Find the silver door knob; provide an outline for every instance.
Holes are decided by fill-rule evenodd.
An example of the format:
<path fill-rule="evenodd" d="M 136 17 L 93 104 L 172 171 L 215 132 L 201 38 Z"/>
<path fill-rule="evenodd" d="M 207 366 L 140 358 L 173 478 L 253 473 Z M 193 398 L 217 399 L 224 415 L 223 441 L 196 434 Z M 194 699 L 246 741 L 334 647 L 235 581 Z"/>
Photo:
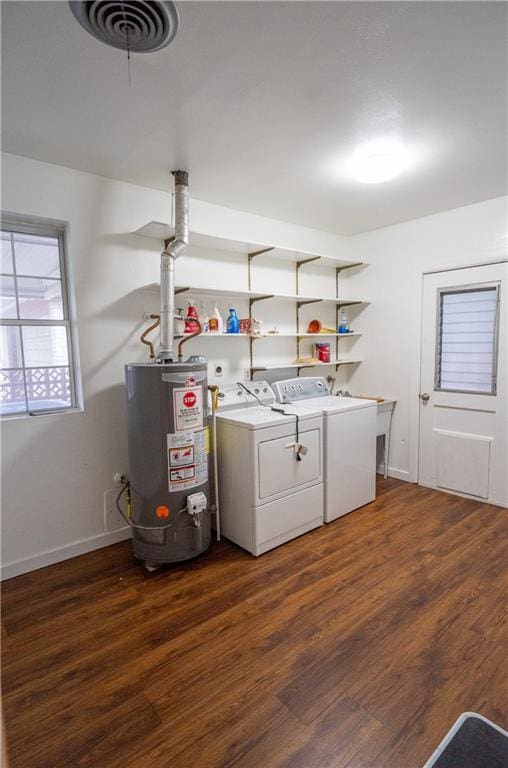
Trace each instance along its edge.
<path fill-rule="evenodd" d="M 430 400 L 430 395 L 427 393 L 420 393 L 419 395 L 420 399 L 424 402 L 426 402 Z"/>

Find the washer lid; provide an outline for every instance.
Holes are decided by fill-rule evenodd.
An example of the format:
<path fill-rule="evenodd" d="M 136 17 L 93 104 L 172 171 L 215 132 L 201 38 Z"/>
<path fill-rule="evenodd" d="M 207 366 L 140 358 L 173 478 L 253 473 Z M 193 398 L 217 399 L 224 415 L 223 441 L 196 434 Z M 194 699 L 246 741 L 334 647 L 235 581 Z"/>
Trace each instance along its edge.
<path fill-rule="evenodd" d="M 298 414 L 300 422 L 321 416 L 322 411 L 314 407 L 307 407 L 303 408 L 300 404 L 296 405 L 289 404 L 285 405 L 276 404 L 274 407 L 284 409 L 284 414 L 273 411 L 267 407 L 253 407 L 240 409 L 217 414 L 217 421 L 234 424 L 252 429 L 256 429 L 287 424 L 292 426 L 296 423 L 295 414 Z"/>
<path fill-rule="evenodd" d="M 375 400 L 348 397 L 332 396 L 325 397 L 312 398 L 305 400 L 300 400 L 297 406 L 285 403 L 283 407 L 288 408 L 292 407 L 318 409 L 323 413 L 335 413 L 353 410 L 362 408 L 378 406 Z"/>

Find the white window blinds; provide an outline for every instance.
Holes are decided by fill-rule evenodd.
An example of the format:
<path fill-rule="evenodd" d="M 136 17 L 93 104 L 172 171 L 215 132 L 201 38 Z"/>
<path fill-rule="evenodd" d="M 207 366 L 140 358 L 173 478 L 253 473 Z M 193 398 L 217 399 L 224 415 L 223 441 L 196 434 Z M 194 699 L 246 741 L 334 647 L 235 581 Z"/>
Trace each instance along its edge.
<path fill-rule="evenodd" d="M 438 311 L 435 388 L 439 390 L 460 391 L 487 394 L 496 394 L 497 338 L 498 298 L 499 285 L 481 287 L 469 287 L 440 291 L 438 299 Z"/>

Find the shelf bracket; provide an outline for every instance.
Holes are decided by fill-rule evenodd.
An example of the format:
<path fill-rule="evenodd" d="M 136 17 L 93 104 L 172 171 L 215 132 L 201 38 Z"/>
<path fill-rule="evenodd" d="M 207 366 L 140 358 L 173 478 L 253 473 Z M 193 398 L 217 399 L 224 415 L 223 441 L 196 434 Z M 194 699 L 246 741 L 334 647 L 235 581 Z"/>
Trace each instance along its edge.
<path fill-rule="evenodd" d="M 335 366 L 335 371 L 337 372 L 340 366 L 343 365 L 356 365 L 360 363 L 360 361 L 352 361 L 344 360 L 346 361 L 341 361 L 336 363 Z"/>
<path fill-rule="evenodd" d="M 336 267 L 337 274 L 344 270 L 356 267 L 361 266 L 365 263 L 363 262 L 354 262 L 347 264 L 339 266 Z"/>
<path fill-rule="evenodd" d="M 274 246 L 271 246 L 252 252 L 249 253 L 248 256 L 249 261 L 252 261 L 255 257 L 271 251 L 274 250 Z"/>
<path fill-rule="evenodd" d="M 342 271 L 355 267 L 363 265 L 363 262 L 352 262 L 352 263 L 339 266 L 336 267 L 336 296 L 337 300 L 336 307 L 336 330 L 339 326 L 339 312 L 342 307 L 355 305 L 363 303 L 360 301 L 340 301 L 339 296 L 339 276 Z M 339 340 L 337 336 L 335 345 L 336 349 L 336 357 L 338 357 L 339 345 Z M 336 371 L 338 370 L 338 366 L 336 366 Z"/>
<path fill-rule="evenodd" d="M 346 300 L 342 301 L 338 299 L 337 300 L 337 308 L 340 308 L 346 306 L 350 306 L 359 305 L 365 302 L 358 300 Z"/>
<path fill-rule="evenodd" d="M 270 295 L 266 294 L 268 295 L 263 295 L 258 297 L 254 297 L 249 299 L 249 316 L 251 316 L 251 311 L 254 304 L 254 303 L 265 300 L 274 298 L 274 295 Z"/>
<path fill-rule="evenodd" d="M 255 257 L 256 257 L 271 251 L 275 249 L 272 245 L 271 247 L 267 247 L 253 252 L 248 253 L 248 286 L 249 290 L 252 290 L 251 267 L 251 264 Z"/>
<path fill-rule="evenodd" d="M 305 305 L 310 304 L 322 302 L 322 299 L 308 299 L 304 300 L 298 301 L 296 303 L 296 353 L 297 359 L 300 355 L 300 344 L 301 340 L 300 333 L 300 308 Z M 299 373 L 296 374 L 299 375 Z"/>
<path fill-rule="evenodd" d="M 249 341 L 249 364 L 251 376 L 258 370 L 265 370 L 263 369 L 257 369 L 253 367 L 253 343 L 255 339 L 251 335 Z M 252 310 L 253 306 L 256 302 L 273 298 L 273 295 L 264 295 L 257 297 L 251 297 L 249 300 L 249 317 L 252 321 Z M 250 261 L 249 263 L 249 285 L 250 283 Z M 250 253 L 249 256 L 250 259 Z"/>
<path fill-rule="evenodd" d="M 318 256 L 308 258 L 296 261 L 295 266 L 295 276 L 296 294 L 299 295 L 299 271 L 301 266 L 318 260 L 322 257 Z"/>
<path fill-rule="evenodd" d="M 303 306 L 309 304 L 321 302 L 324 300 L 320 299 L 305 299 L 307 300 L 297 301 L 297 309 L 299 309 Z"/>

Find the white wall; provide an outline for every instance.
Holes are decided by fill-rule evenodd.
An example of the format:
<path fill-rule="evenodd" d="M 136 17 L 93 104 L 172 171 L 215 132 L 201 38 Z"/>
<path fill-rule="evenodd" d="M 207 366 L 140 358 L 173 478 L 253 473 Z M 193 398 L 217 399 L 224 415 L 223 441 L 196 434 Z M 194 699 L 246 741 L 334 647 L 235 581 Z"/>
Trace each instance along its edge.
<path fill-rule="evenodd" d="M 145 359 L 145 352 L 138 341 L 144 311 L 158 310 L 158 296 L 139 290 L 142 285 L 158 281 L 159 244 L 130 234 L 149 220 L 168 220 L 169 194 L 18 157 L 3 154 L 3 211 L 67 222 L 70 265 L 74 280 L 85 407 L 84 412 L 16 419 L 2 423 L 2 575 L 8 577 L 111 543 L 126 533 L 104 534 L 103 492 L 111 486 L 112 474 L 127 467 L 123 373 L 124 363 Z M 392 475 L 416 480 L 416 427 L 419 357 L 419 301 L 423 271 L 490 261 L 506 256 L 506 199 L 502 198 L 348 238 L 292 225 L 192 200 L 191 219 L 194 228 L 211 234 L 321 252 L 369 262 L 369 267 L 344 272 L 343 295 L 369 298 L 371 305 L 350 313 L 353 327 L 365 333 L 360 339 L 340 341 L 365 361 L 355 369 L 341 368 L 337 381 L 357 394 L 380 394 L 397 398 L 390 463 Z M 246 287 L 246 267 L 242 257 L 195 250 L 177 265 L 177 281 L 212 286 Z M 212 377 L 216 362 L 225 365 L 224 381 L 238 379 L 248 362 L 246 339 L 190 341 L 188 348 L 208 355 Z M 261 258 L 255 266 L 254 289 L 294 292 L 294 274 L 290 266 Z M 302 268 L 300 292 L 334 294 L 333 270 L 313 271 L 310 266 Z M 275 322 L 281 330 L 294 328 L 294 304 L 283 305 L 256 304 L 256 312 L 269 326 Z M 294 354 L 294 341 L 256 341 L 263 359 Z M 333 324 L 332 309 L 313 305 L 308 314 Z"/>
<path fill-rule="evenodd" d="M 394 417 L 390 463 L 391 475 L 417 481 L 417 440 L 419 376 L 419 350 L 422 273 L 432 271 L 500 260 L 508 256 L 507 197 L 491 200 L 348 238 L 348 256 L 371 264 L 351 277 L 350 284 L 355 293 L 363 293 L 372 303 L 360 313 L 364 335 L 357 345 L 365 362 L 352 373 L 350 384 L 356 394 L 392 396 L 398 400 Z"/>
<path fill-rule="evenodd" d="M 2 155 L 2 209 L 6 212 L 51 219 L 68 223 L 68 251 L 75 292 L 85 412 L 14 419 L 2 422 L 2 573 L 5 578 L 125 538 L 125 532 L 104 535 L 103 492 L 112 486 L 112 474 L 127 469 L 123 373 L 124 363 L 146 359 L 146 350 L 138 342 L 143 312 L 158 310 L 158 295 L 140 291 L 142 285 L 158 281 L 160 243 L 129 234 L 150 220 L 168 220 L 169 194 L 15 156 Z M 341 237 L 192 200 L 190 217 L 194 228 L 211 234 L 344 256 L 348 243 Z M 177 264 L 177 280 L 194 284 L 235 288 L 246 287 L 246 261 L 240 257 L 195 251 Z M 189 342 L 189 351 L 198 349 L 209 357 L 212 371 L 216 362 L 223 362 L 226 372 L 222 381 L 239 378 L 248 362 L 248 343 L 245 339 Z M 254 289 L 276 285 L 278 291 L 294 292 L 294 274 L 290 266 L 260 261 L 256 268 Z M 333 296 L 333 269 L 314 277 L 302 275 L 301 291 L 321 290 Z M 283 308 L 262 309 L 268 323 L 278 322 L 280 329 L 294 322 L 294 303 Z M 279 340 L 265 343 L 287 345 L 288 360 L 294 353 L 294 343 Z M 272 346 L 264 354 L 277 354 Z"/>

